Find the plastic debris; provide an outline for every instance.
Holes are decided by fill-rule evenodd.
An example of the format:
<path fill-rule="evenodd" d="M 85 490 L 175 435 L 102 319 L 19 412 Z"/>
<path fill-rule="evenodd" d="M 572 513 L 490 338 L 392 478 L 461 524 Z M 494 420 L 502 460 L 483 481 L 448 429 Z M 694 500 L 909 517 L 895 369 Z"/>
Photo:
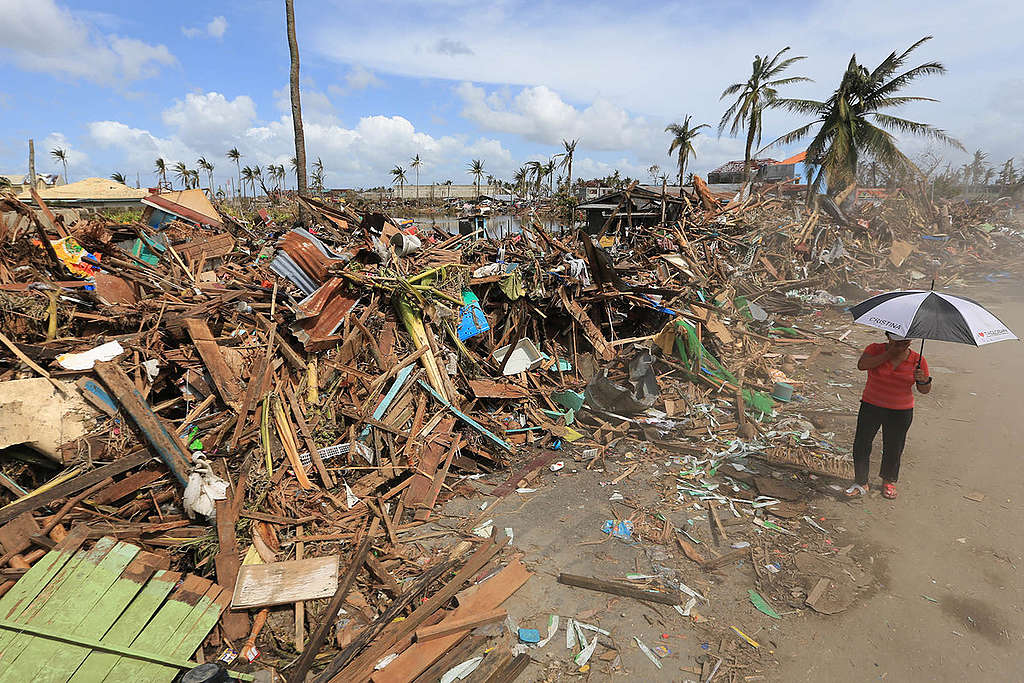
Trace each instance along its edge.
<path fill-rule="evenodd" d="M 479 667 L 483 659 L 482 655 L 465 661 L 449 670 L 440 678 L 440 683 L 452 683 L 457 680 L 463 680 Z"/>
<path fill-rule="evenodd" d="M 755 641 L 742 631 L 734 626 L 730 626 L 731 629 L 745 640 L 749 644 L 753 647 L 758 648 L 760 647 L 759 643 Z"/>
<path fill-rule="evenodd" d="M 662 665 L 658 658 L 638 637 L 634 636 L 633 638 L 639 648 L 658 669 L 662 669 Z"/>
<path fill-rule="evenodd" d="M 518 637 L 521 642 L 533 644 L 540 642 L 540 634 L 537 629 L 523 628 L 518 628 Z"/>
<path fill-rule="evenodd" d="M 606 520 L 602 527 L 602 532 L 613 536 L 622 540 L 629 541 L 633 541 L 633 525 L 632 521 L 626 520 Z"/>
<path fill-rule="evenodd" d="M 750 601 L 758 611 L 759 611 L 774 619 L 781 619 L 781 615 L 776 612 L 759 593 L 752 589 L 748 589 L 748 594 Z"/>

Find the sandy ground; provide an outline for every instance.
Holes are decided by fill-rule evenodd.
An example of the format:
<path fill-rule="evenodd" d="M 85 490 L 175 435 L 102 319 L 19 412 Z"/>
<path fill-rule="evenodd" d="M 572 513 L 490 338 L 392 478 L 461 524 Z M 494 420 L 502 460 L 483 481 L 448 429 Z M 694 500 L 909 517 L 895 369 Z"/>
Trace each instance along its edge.
<path fill-rule="evenodd" d="M 849 502 L 828 486 L 847 483 L 776 470 L 774 477 L 803 489 L 812 515 L 830 528 L 836 547 L 852 546 L 847 552 L 869 585 L 847 610 L 829 617 L 804 608 L 801 597 L 774 602 L 783 619 L 771 620 L 752 609 L 746 591 L 757 583 L 749 561 L 710 574 L 701 572 L 674 547 L 642 541 L 631 545 L 600 534 L 602 522 L 623 513 L 608 501 L 613 491 L 621 491 L 630 503 L 659 510 L 675 488 L 670 459 L 640 452 L 631 457 L 609 458 L 605 471 L 574 470 L 572 461 L 557 475 L 544 471 L 529 495 L 511 494 L 488 514 L 498 528 L 512 528 L 515 546 L 536 575 L 505 604 L 514 624 L 546 631 L 548 614 L 562 614 L 561 631 L 544 649 L 530 651 L 534 660 L 521 680 L 564 680 L 578 678 L 565 645 L 565 618 L 571 615 L 605 629 L 588 675 L 589 680 L 697 681 L 701 677 L 689 670 L 703 654 L 725 652 L 746 666 L 722 672 L 721 680 L 802 681 L 1024 681 L 1024 524 L 1024 469 L 1018 461 L 1024 436 L 1024 345 L 1012 341 L 978 349 L 932 342 L 926 349 L 936 388 L 919 401 L 904 458 L 897 501 L 885 500 L 874 489 L 868 500 Z M 824 411 L 815 415 L 820 431 L 835 431 L 836 443 L 851 442 L 863 376 L 855 367 L 858 349 L 879 337 L 870 330 L 855 327 L 847 347 L 828 344 L 813 368 L 802 368 L 799 377 L 830 388 Z M 686 583 L 712 600 L 696 609 L 709 620 L 695 623 L 666 607 L 560 585 L 558 572 L 611 578 L 654 573 L 659 565 L 677 568 Z M 1015 331 L 1024 330 L 1024 300 L 1009 290 L 974 292 Z M 448 524 L 480 515 L 481 498 L 456 498 L 445 509 Z M 634 635 L 651 647 L 662 645 L 670 651 L 657 670 L 633 642 Z M 762 644 L 756 651 L 728 633 L 728 625 L 738 625 Z M 677 509 L 666 516 L 679 528 L 695 513 Z M 617 486 L 608 482 L 636 463 L 638 468 Z M 787 410 L 815 417 L 810 404 Z M 877 476 L 880 436 L 871 467 Z M 751 460 L 763 473 L 771 469 Z"/>
<path fill-rule="evenodd" d="M 925 348 L 936 386 L 929 396 L 919 398 L 902 466 L 899 499 L 890 502 L 876 495 L 840 514 L 866 545 L 879 548 L 885 568 L 877 592 L 849 611 L 830 618 L 809 617 L 790 628 L 778 651 L 783 664 L 776 676 L 780 681 L 1024 681 L 1024 464 L 1021 460 L 1024 437 L 1024 347 L 1018 342 L 1006 342 L 978 349 L 935 343 Z M 1024 300 L 1007 293 L 985 295 L 975 292 L 1012 330 L 1024 331 Z"/>

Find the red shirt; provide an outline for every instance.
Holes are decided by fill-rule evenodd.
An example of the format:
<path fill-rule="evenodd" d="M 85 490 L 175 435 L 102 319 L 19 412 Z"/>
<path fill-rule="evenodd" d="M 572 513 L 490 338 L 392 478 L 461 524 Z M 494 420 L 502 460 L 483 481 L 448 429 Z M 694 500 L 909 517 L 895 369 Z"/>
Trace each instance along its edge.
<path fill-rule="evenodd" d="M 894 368 L 891 362 L 886 362 L 879 366 L 868 370 L 867 382 L 862 395 L 862 401 L 880 407 L 901 410 L 914 408 L 913 386 L 915 383 L 914 374 L 919 358 L 921 362 L 921 368 L 926 376 L 930 376 L 927 363 L 917 352 L 910 350 L 907 359 Z M 874 343 L 866 347 L 864 353 L 870 356 L 875 356 L 886 352 L 886 344 Z"/>

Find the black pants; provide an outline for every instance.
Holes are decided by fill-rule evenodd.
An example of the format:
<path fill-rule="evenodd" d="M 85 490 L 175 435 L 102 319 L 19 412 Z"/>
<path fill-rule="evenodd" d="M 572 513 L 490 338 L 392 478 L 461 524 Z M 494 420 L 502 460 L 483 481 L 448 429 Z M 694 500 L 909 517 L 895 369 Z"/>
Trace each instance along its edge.
<path fill-rule="evenodd" d="M 853 449 L 856 482 L 861 485 L 867 485 L 869 478 L 870 456 L 874 439 L 881 426 L 883 434 L 883 453 L 880 471 L 881 478 L 890 482 L 898 481 L 901 456 L 904 448 L 906 436 L 913 419 L 913 409 L 899 410 L 884 408 L 862 401 L 860 407 Z"/>

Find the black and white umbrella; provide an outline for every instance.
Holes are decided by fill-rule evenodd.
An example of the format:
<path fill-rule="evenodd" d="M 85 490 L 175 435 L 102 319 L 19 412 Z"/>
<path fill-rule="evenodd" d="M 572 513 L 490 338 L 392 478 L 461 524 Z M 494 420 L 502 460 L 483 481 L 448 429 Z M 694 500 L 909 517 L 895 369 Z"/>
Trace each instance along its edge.
<path fill-rule="evenodd" d="M 966 298 L 925 290 L 911 290 L 889 292 L 875 296 L 849 309 L 854 318 L 854 322 L 877 328 L 905 338 L 938 340 L 978 346 L 1017 338 L 999 319 L 976 302 Z"/>

